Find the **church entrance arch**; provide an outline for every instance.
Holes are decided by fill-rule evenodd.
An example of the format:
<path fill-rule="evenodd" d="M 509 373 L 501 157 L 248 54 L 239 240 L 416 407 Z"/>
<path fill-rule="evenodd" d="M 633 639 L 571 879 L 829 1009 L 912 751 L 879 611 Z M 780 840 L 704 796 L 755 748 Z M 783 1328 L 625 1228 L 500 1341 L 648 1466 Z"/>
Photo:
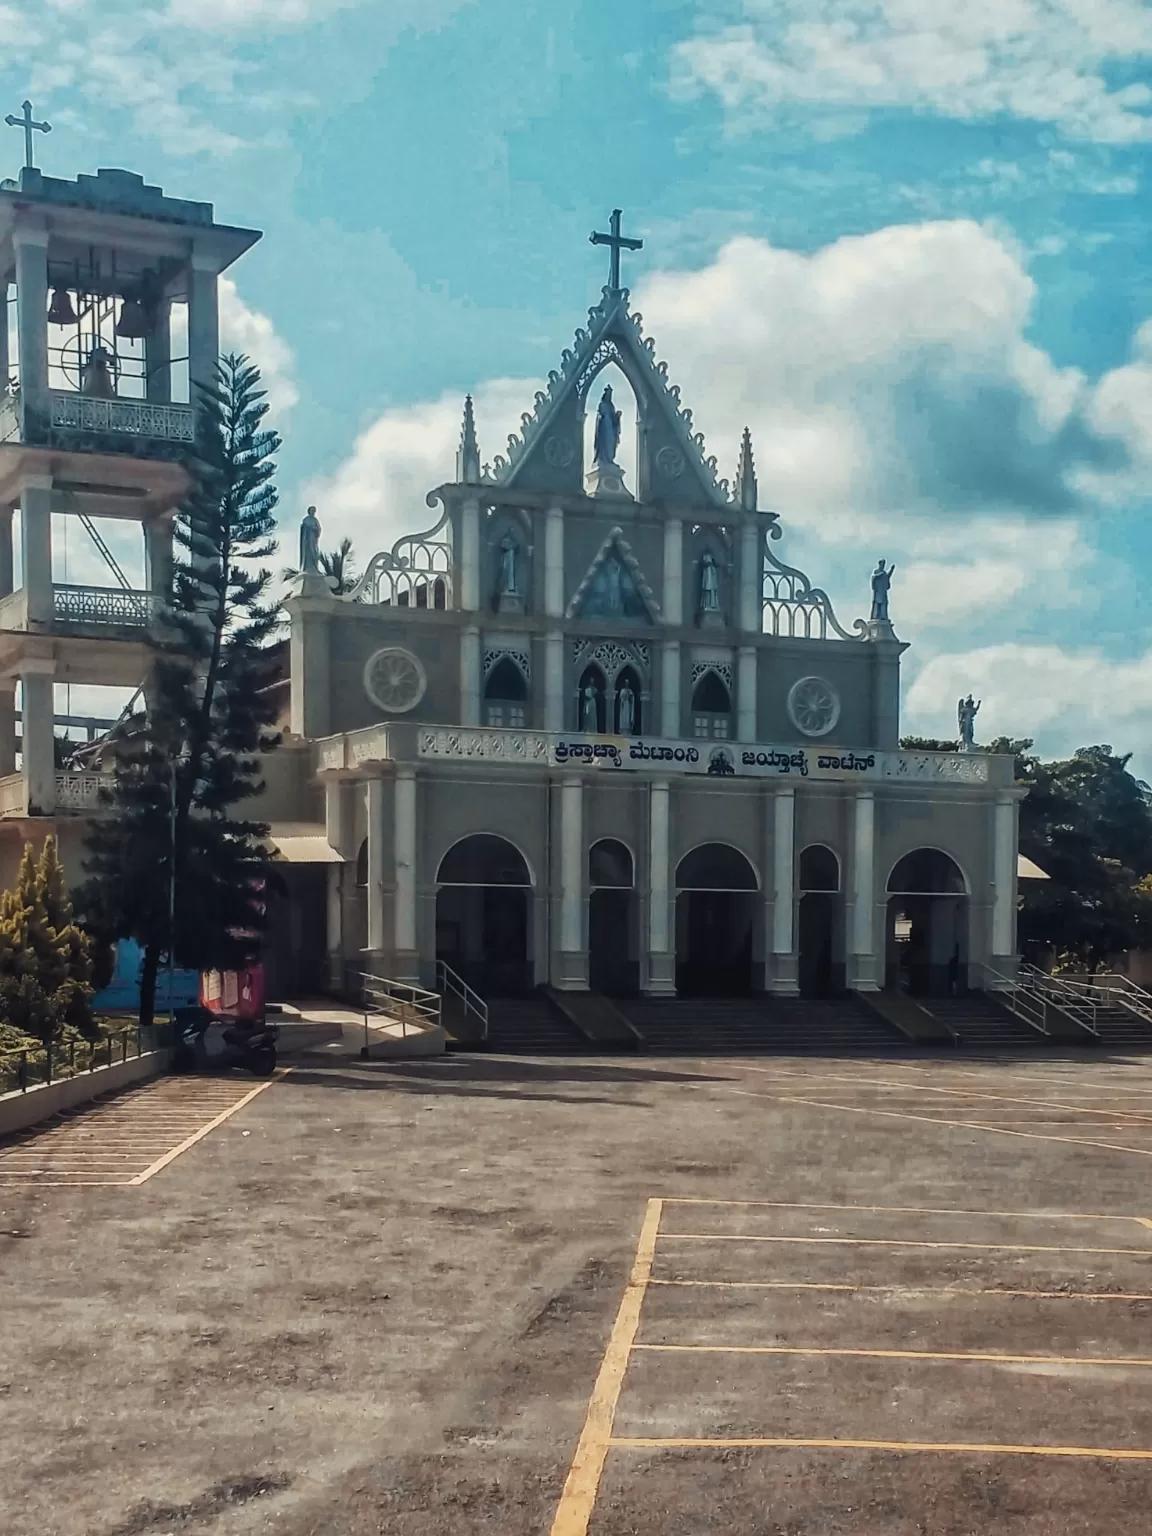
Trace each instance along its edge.
<path fill-rule="evenodd" d="M 517 996 L 530 992 L 534 984 L 530 930 L 532 876 L 523 855 L 508 839 L 491 834 L 475 834 L 459 840 L 443 856 L 437 874 L 436 923 L 436 955 L 483 996 Z"/>
<path fill-rule="evenodd" d="M 678 993 L 687 996 L 747 996 L 752 990 L 752 942 L 759 883 L 755 869 L 745 855 L 727 843 L 707 843 L 694 848 L 681 859 L 676 871 L 676 984 Z"/>
<path fill-rule="evenodd" d="M 958 994 L 967 988 L 969 913 L 968 885 L 961 868 L 949 855 L 935 848 L 920 848 L 905 855 L 894 865 L 887 882 L 886 986 L 918 996 L 941 997 Z"/>
<path fill-rule="evenodd" d="M 799 901 L 797 926 L 798 984 L 801 996 L 818 997 L 836 996 L 844 991 L 845 977 L 843 903 L 839 860 L 833 850 L 824 845 L 812 844 L 801 851 L 799 862 Z"/>
<path fill-rule="evenodd" d="M 633 855 L 625 843 L 607 837 L 594 843 L 589 852 L 589 984 L 592 991 L 611 996 L 631 996 L 637 994 L 639 976 Z"/>

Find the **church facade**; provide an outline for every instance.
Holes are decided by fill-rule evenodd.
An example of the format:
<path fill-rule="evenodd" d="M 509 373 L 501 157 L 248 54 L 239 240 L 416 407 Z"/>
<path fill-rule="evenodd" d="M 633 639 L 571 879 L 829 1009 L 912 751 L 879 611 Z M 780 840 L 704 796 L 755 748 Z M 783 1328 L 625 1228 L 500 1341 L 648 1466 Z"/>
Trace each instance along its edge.
<path fill-rule="evenodd" d="M 782 557 L 787 542 L 776 514 L 760 509 L 752 443 L 746 431 L 733 484 L 722 479 L 619 279 L 619 221 L 613 217 L 611 278 L 502 457 L 483 465 L 470 400 L 465 405 L 455 479 L 429 491 L 430 523 L 373 558 L 353 590 L 337 597 L 317 568 L 317 520 L 311 513 L 301 534 L 301 573 L 286 604 L 290 625 L 289 737 L 271 762 L 264 810 L 290 866 L 292 983 L 340 986 L 355 970 L 432 985 L 438 960 L 489 996 L 535 987 L 643 994 L 873 990 L 901 981 L 917 992 L 981 984 L 1015 966 L 1017 802 L 1010 759 L 982 753 L 900 750 L 900 642 L 888 614 L 889 570 L 872 572 L 871 616 L 842 626 L 826 593 Z M 609 365 L 625 377 L 636 401 L 636 468 L 619 466 L 620 410 L 599 377 Z M 596 423 L 586 454 L 586 416 Z"/>

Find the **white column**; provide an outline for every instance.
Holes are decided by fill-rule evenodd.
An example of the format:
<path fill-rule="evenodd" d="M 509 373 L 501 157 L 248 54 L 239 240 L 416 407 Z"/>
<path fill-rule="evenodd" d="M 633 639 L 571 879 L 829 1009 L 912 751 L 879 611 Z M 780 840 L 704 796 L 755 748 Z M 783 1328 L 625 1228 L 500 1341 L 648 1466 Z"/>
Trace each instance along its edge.
<path fill-rule="evenodd" d="M 738 714 L 737 734 L 739 741 L 750 742 L 757 740 L 757 653 L 754 647 L 742 646 L 738 654 L 737 691 Z"/>
<path fill-rule="evenodd" d="M 367 950 L 377 954 L 385 948 L 383 893 L 384 785 L 381 778 L 367 780 L 366 789 L 367 821 Z"/>
<path fill-rule="evenodd" d="M 853 836 L 852 901 L 850 952 L 856 958 L 855 977 L 849 976 L 850 984 L 875 990 L 878 983 L 871 966 L 861 963 L 874 955 L 874 880 L 875 804 L 873 792 L 859 789 L 854 798 Z"/>
<path fill-rule="evenodd" d="M 24 478 L 20 496 L 24 586 L 29 620 L 48 623 L 53 617 L 52 545 L 51 524 L 52 479 L 48 475 Z"/>
<path fill-rule="evenodd" d="M 6 271 L 0 274 L 0 298 L 3 302 L 0 308 L 0 397 L 7 393 L 11 371 L 9 350 L 8 313 L 8 296 L 10 276 Z"/>
<path fill-rule="evenodd" d="M 15 680 L 11 678 L 0 678 L 0 778 L 14 774 L 16 770 L 15 704 Z"/>
<path fill-rule="evenodd" d="M 1016 875 L 1017 831 L 1015 802 L 1012 796 L 1001 796 L 997 799 L 994 815 L 993 899 L 991 929 L 991 955 L 999 957 L 1015 955 Z"/>
<path fill-rule="evenodd" d="M 663 616 L 666 624 L 679 626 L 683 621 L 683 553 L 682 524 L 679 519 L 671 518 L 664 522 L 664 559 Z"/>
<path fill-rule="evenodd" d="M 480 724 L 481 680 L 480 632 L 477 626 L 467 625 L 461 629 L 460 652 L 460 719 L 462 725 L 472 726 Z"/>
<path fill-rule="evenodd" d="M 146 577 L 146 584 L 149 591 L 157 595 L 168 594 L 171 585 L 173 558 L 173 521 L 168 516 L 154 519 L 144 526 Z"/>
<path fill-rule="evenodd" d="M 670 921 L 670 806 L 669 785 L 667 781 L 653 781 L 649 788 L 649 897 L 648 920 L 648 981 L 646 990 L 649 994 L 670 995 L 675 992 L 675 953 Z"/>
<path fill-rule="evenodd" d="M 188 366 L 192 401 L 197 401 L 196 383 L 212 384 L 216 377 L 216 369 L 219 357 L 219 327 L 216 262 L 210 255 L 193 252 L 190 265 L 188 304 Z"/>
<path fill-rule="evenodd" d="M 567 777 L 562 782 L 561 790 L 560 907 L 560 949 L 570 953 L 583 950 L 584 868 L 582 782 L 578 777 Z"/>
<path fill-rule="evenodd" d="M 394 950 L 398 956 L 412 956 L 416 949 L 417 785 L 414 768 L 401 766 L 397 768 L 394 788 L 394 817 L 393 840 L 395 871 L 394 930 Z"/>
<path fill-rule="evenodd" d="M 544 609 L 547 617 L 558 618 L 563 617 L 565 605 L 564 558 L 564 516 L 562 507 L 554 506 L 547 509 L 545 525 L 544 574 Z"/>
<path fill-rule="evenodd" d="M 343 865 L 334 863 L 326 865 L 326 948 L 330 958 L 329 973 L 331 984 L 338 985 L 340 981 L 339 973 L 343 944 L 342 901 L 342 885 Z"/>
<path fill-rule="evenodd" d="M 480 554 L 479 531 L 479 502 L 474 498 L 467 498 L 462 502 L 461 519 L 460 605 L 464 611 L 474 612 L 480 609 Z"/>
<path fill-rule="evenodd" d="M 17 228 L 12 235 L 16 261 L 19 367 L 21 392 L 26 410 L 30 396 L 38 395 L 48 387 L 47 317 L 47 256 L 48 232 L 42 229 Z"/>
<path fill-rule="evenodd" d="M 544 729 L 551 732 L 560 732 L 564 730 L 565 713 L 563 635 L 557 632 L 551 632 L 545 638 L 545 672 Z"/>
<path fill-rule="evenodd" d="M 158 302 L 144 341 L 146 374 L 146 399 L 161 403 L 171 402 L 171 300 L 163 299 Z"/>
<path fill-rule="evenodd" d="M 52 815 L 55 807 L 54 720 L 53 675 L 46 672 L 21 673 L 22 693 L 22 758 L 28 810 L 31 815 Z"/>
<path fill-rule="evenodd" d="M 681 647 L 678 641 L 664 641 L 662 649 L 661 688 L 661 734 L 668 739 L 681 736 Z"/>
<path fill-rule="evenodd" d="M 13 510 L 10 506 L 0 508 L 0 598 L 8 595 L 13 591 L 14 581 L 13 548 Z"/>
<path fill-rule="evenodd" d="M 760 532 L 757 522 L 752 517 L 743 524 L 741 535 L 740 572 L 740 628 L 746 632 L 760 633 L 762 627 L 762 610 L 761 599 L 762 571 L 758 555 Z"/>
<path fill-rule="evenodd" d="M 795 790 L 781 787 L 774 790 L 773 841 L 773 904 L 772 949 L 775 955 L 790 955 L 794 948 L 794 850 Z"/>

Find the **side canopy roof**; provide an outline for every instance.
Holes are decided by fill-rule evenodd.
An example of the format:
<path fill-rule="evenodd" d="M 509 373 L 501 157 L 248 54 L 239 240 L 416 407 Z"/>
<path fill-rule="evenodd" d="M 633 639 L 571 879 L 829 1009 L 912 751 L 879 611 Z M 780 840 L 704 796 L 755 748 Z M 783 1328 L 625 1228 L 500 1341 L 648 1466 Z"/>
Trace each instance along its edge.
<path fill-rule="evenodd" d="M 499 455 L 481 476 L 486 482 L 528 490 L 579 493 L 584 489 L 584 419 L 593 385 L 601 370 L 613 362 L 627 378 L 635 394 L 638 410 L 638 483 L 633 490 L 640 501 L 663 500 L 728 508 L 734 502 L 727 481 L 718 478 L 715 458 L 706 456 L 703 434 L 693 430 L 692 411 L 681 405 L 679 386 L 669 383 L 667 365 L 656 358 L 654 339 L 644 336 L 641 315 L 630 310 L 628 289 L 604 287 L 600 303 L 588 312 L 588 325 L 577 330 L 572 348 L 563 350 L 560 369 L 549 373 L 546 390 L 537 391 L 534 412 L 522 415 L 520 434 L 509 437 L 507 458 Z"/>

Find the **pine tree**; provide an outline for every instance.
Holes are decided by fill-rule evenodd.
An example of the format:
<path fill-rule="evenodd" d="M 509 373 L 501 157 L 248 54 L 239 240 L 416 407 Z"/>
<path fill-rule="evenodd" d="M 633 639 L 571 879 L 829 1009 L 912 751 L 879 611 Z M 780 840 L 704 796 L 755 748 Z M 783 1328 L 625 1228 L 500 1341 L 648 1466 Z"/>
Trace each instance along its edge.
<path fill-rule="evenodd" d="M 175 964 L 199 970 L 237 968 L 257 955 L 265 922 L 265 889 L 270 877 L 266 825 L 238 818 L 235 807 L 262 790 L 260 755 L 277 745 L 275 695 L 267 690 L 278 674 L 270 644 L 278 624 L 277 604 L 268 597 L 272 574 L 259 563 L 272 555 L 276 494 L 272 481 L 279 438 L 262 425 L 267 408 L 256 368 L 241 357 L 229 356 L 218 365 L 216 383 L 200 395 L 190 490 L 174 525 L 177 550 L 170 598 L 152 644 L 153 660 L 145 707 L 120 725 L 110 741 L 113 769 L 107 818 L 95 820 L 89 838 L 88 881 L 75 897 L 86 926 L 103 941 L 132 936 L 143 948 L 140 1019 L 152 1021 L 160 960 L 172 943 Z M 170 924 L 168 903 L 175 885 L 175 924 Z"/>
<path fill-rule="evenodd" d="M 74 921 L 73 906 L 65 882 L 55 837 L 49 836 L 44 843 L 36 870 L 36 887 L 37 909 L 43 912 L 45 931 L 51 935 L 53 949 L 64 956 L 66 976 L 56 994 L 55 1007 L 63 1024 L 69 1024 L 92 1039 L 96 1033 L 91 1007 L 94 991 L 92 941 Z"/>
<path fill-rule="evenodd" d="M 37 862 L 31 843 L 26 842 L 15 887 L 0 895 L 0 1008 L 5 1022 L 49 1044 L 67 1023 L 92 1036 L 94 1030 L 91 1012 L 91 964 L 88 938 L 75 925 L 54 838 L 48 837 Z"/>

